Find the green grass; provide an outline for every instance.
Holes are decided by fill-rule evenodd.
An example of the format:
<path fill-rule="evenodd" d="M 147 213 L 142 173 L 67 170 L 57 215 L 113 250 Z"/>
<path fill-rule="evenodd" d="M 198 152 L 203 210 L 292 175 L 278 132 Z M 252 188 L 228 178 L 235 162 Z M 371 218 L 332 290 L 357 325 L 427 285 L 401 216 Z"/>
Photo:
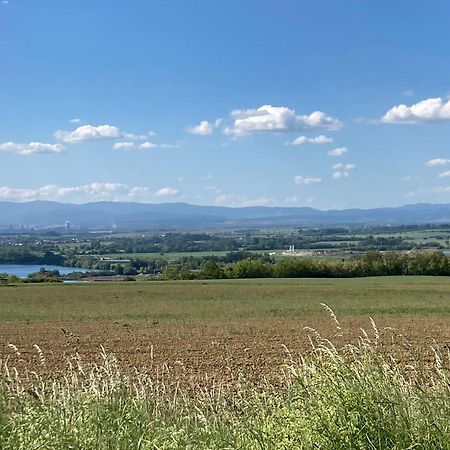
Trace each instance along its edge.
<path fill-rule="evenodd" d="M 224 251 L 206 251 L 204 252 L 187 252 L 159 253 L 126 253 L 108 254 L 98 255 L 98 258 L 123 259 L 141 259 L 152 260 L 156 259 L 173 260 L 178 260 L 184 257 L 188 257 L 192 256 L 195 257 L 218 256 L 224 256 L 230 252 Z"/>
<path fill-rule="evenodd" d="M 31 373 L 32 384 L 27 376 L 18 376 L 8 364 L 3 366 L 3 383 L 0 389 L 0 446 L 1 450 L 66 449 L 89 450 L 154 450 L 158 449 L 215 450 L 333 450 L 342 449 L 349 450 L 450 449 L 450 404 L 449 373 L 438 352 L 433 369 L 424 369 L 419 363 L 406 368 L 385 355 L 375 326 L 368 334 L 363 334 L 358 344 L 337 348 L 311 330 L 314 352 L 300 362 L 289 361 L 285 369 L 284 381 L 278 386 L 268 384 L 257 390 L 247 384 L 244 377 L 234 385 L 194 390 L 188 395 L 167 385 L 164 377 L 152 380 L 139 373 L 132 380 L 120 372 L 113 358 L 103 354 L 103 362 L 90 370 L 78 360 L 72 360 L 65 378 L 55 382 L 46 381 L 36 373 Z"/>
<path fill-rule="evenodd" d="M 61 321 L 83 320 L 174 321 L 192 322 L 232 320 L 242 318 L 266 319 L 275 317 L 306 318 L 320 314 L 320 303 L 324 302 L 344 315 L 396 316 L 403 315 L 450 315 L 450 278 L 440 277 L 378 277 L 351 279 L 281 279 L 202 281 L 62 284 L 20 285 L 0 288 L 0 322 Z"/>

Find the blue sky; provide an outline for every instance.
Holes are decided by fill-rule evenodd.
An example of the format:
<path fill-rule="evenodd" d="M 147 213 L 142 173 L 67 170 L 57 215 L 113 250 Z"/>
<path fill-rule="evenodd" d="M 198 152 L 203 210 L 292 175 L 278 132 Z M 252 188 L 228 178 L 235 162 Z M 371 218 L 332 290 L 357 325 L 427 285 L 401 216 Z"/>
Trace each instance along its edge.
<path fill-rule="evenodd" d="M 321 0 L 312 2 L 299 0 L 151 1 L 82 0 L 75 2 L 46 0 L 0 0 L 0 200 L 27 201 L 36 199 L 75 202 L 106 200 L 153 202 L 183 202 L 235 206 L 259 205 L 310 206 L 320 209 L 389 206 L 421 202 L 450 202 L 450 58 L 448 46 L 449 1 Z"/>

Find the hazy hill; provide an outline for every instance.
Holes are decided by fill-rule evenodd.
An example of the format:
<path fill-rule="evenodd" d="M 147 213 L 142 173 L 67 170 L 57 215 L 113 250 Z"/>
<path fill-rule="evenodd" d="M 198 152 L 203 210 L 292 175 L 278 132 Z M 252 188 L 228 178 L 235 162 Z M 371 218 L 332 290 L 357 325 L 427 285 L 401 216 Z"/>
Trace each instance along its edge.
<path fill-rule="evenodd" d="M 0 202 L 0 228 L 7 228 L 11 225 L 16 228 L 21 225 L 41 227 L 63 225 L 67 220 L 75 227 L 85 227 L 95 229 L 104 228 L 109 229 L 115 224 L 118 228 L 127 230 L 140 229 L 171 228 L 175 229 L 190 228 L 212 228 L 237 226 L 242 227 L 304 225 L 365 224 L 409 224 L 450 222 L 450 204 L 417 204 L 391 208 L 332 210 L 324 211 L 306 207 L 254 207 L 232 208 L 216 206 L 203 206 L 180 203 L 153 204 L 117 202 L 100 202 L 81 204 L 72 204 L 42 201 L 24 203 Z"/>

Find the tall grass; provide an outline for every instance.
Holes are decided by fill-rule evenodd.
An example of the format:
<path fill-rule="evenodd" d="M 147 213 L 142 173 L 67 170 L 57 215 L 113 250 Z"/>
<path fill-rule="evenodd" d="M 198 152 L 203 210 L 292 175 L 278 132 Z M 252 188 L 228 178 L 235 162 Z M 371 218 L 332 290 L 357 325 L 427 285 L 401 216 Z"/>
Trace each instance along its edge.
<path fill-rule="evenodd" d="M 0 449 L 44 449 L 54 450 L 79 449 L 269 449 L 450 449 L 450 399 L 448 359 L 436 351 L 434 364 L 424 367 L 419 360 L 415 365 L 404 365 L 385 353 L 378 329 L 374 323 L 370 334 L 362 330 L 359 342 L 338 347 L 310 328 L 312 352 L 299 361 L 289 359 L 284 370 L 284 380 L 280 386 L 267 383 L 254 389 L 241 378 L 231 385 L 216 385 L 186 393 L 169 380 L 165 372 L 154 380 L 141 373 L 126 376 L 119 368 L 114 358 L 102 351 L 100 363 L 88 367 L 76 356 L 68 360 L 68 368 L 62 376 L 52 380 L 39 375 L 39 369 L 45 365 L 45 357 L 37 346 L 37 367 L 20 375 L 12 366 L 13 359 L 20 356 L 20 350 L 10 345 L 11 356 L 3 364 L 0 406 Z M 335 314 L 329 309 L 337 334 L 342 334 L 342 329 Z"/>

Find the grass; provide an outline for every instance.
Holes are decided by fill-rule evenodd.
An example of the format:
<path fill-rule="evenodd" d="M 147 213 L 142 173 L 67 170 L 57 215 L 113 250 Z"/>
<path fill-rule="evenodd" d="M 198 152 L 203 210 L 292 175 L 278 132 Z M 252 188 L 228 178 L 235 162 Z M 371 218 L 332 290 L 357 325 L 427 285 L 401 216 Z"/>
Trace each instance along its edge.
<path fill-rule="evenodd" d="M 221 256 L 226 256 L 230 251 L 204 251 L 200 252 L 176 252 L 160 253 L 156 252 L 148 253 L 124 253 L 110 254 L 94 255 L 99 258 L 114 259 L 134 259 L 151 260 L 160 259 L 174 261 L 180 260 L 184 257 L 198 257 Z M 264 253 L 263 251 L 259 253 Z"/>
<path fill-rule="evenodd" d="M 158 379 L 150 379 L 141 373 L 131 378 L 121 373 L 113 357 L 102 353 L 102 363 L 89 367 L 77 358 L 71 359 L 65 377 L 57 381 L 49 381 L 39 375 L 39 366 L 21 375 L 4 360 L 0 407 L 0 446 L 3 450 L 62 449 L 92 450 L 127 449 L 269 450 L 312 449 L 334 450 L 391 449 L 450 449 L 450 399 L 448 361 L 436 350 L 434 367 L 425 369 L 420 363 L 406 367 L 384 354 L 379 330 L 373 324 L 373 329 L 362 333 L 358 343 L 337 347 L 313 330 L 309 330 L 312 348 L 310 354 L 298 361 L 288 359 L 284 371 L 284 380 L 281 385 L 267 384 L 258 390 L 245 383 L 245 373 L 237 374 L 236 383 L 195 390 L 189 395 L 166 383 L 170 373 L 163 373 Z M 343 331 L 333 313 L 329 310 L 337 335 Z M 45 355 L 41 355 L 39 365 L 45 366 Z"/>
<path fill-rule="evenodd" d="M 434 315 L 450 316 L 450 302 L 448 294 L 450 287 L 450 279 L 443 277 L 378 277 L 374 278 L 344 279 L 284 279 L 166 282 L 109 283 L 19 285 L 0 288 L 0 322 L 105 321 L 123 320 L 141 322 L 150 321 L 196 323 L 207 321 L 224 321 L 249 318 L 262 320 L 276 317 L 305 318 L 320 315 L 320 303 L 325 302 L 345 316 L 361 315 L 365 316 Z"/>

